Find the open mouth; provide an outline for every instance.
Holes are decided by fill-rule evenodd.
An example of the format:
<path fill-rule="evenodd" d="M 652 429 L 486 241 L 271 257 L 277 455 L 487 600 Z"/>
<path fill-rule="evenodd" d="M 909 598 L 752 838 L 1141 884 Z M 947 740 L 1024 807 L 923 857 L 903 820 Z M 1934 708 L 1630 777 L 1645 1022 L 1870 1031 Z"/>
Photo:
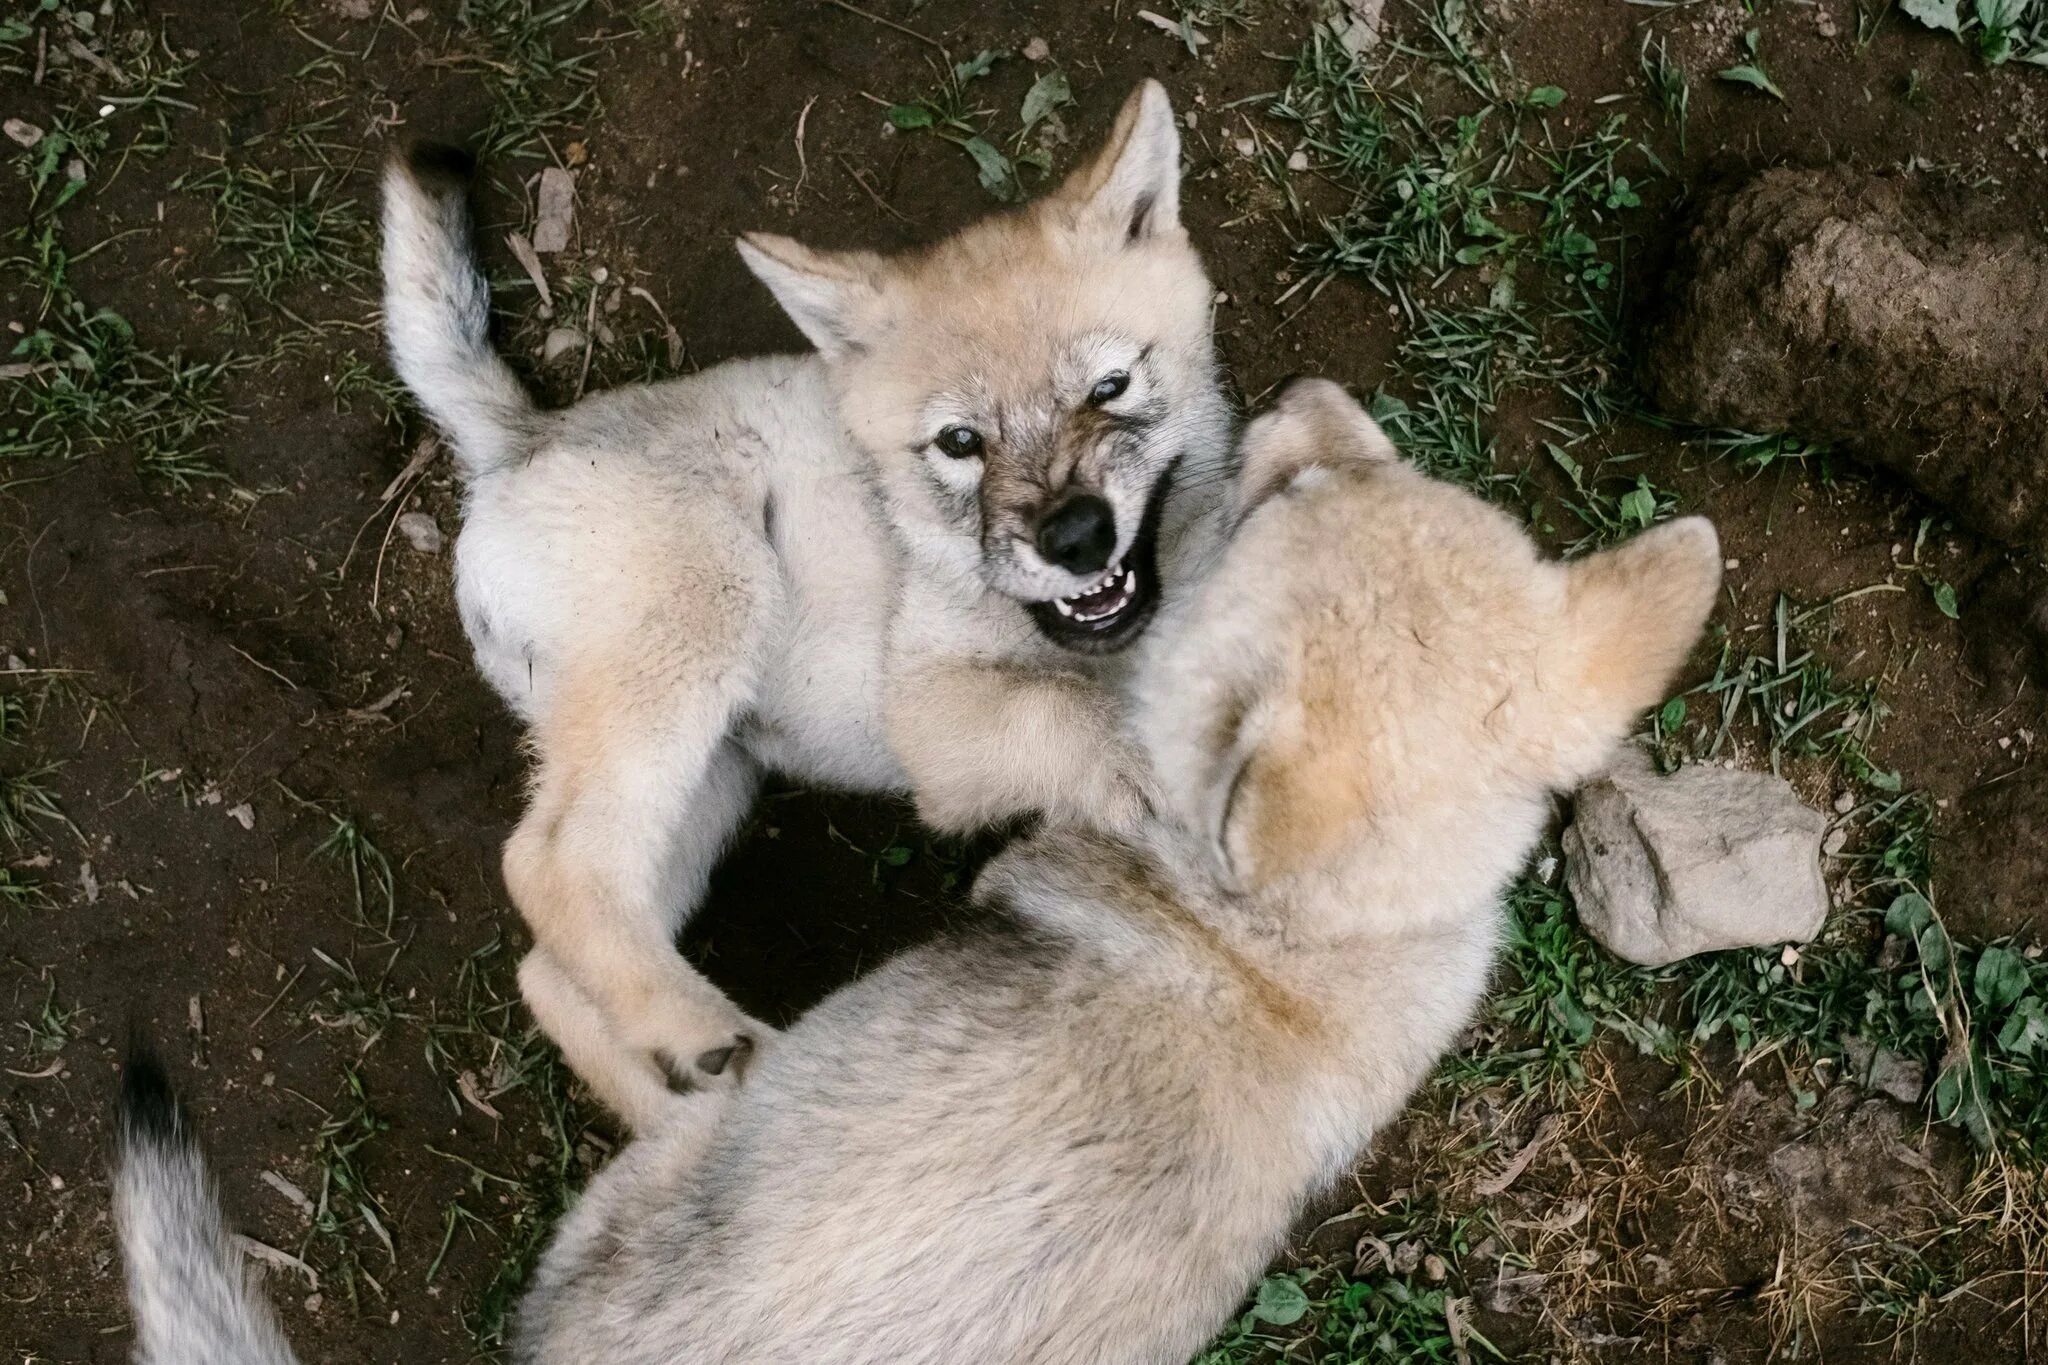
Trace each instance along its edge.
<path fill-rule="evenodd" d="M 1136 640 L 1152 617 L 1160 600 L 1155 551 L 1160 508 L 1172 476 L 1170 470 L 1156 484 L 1137 535 L 1123 557 L 1108 569 L 1093 588 L 1069 597 L 1027 604 L 1027 609 L 1041 633 L 1054 642 L 1077 652 L 1101 654 L 1116 652 Z"/>

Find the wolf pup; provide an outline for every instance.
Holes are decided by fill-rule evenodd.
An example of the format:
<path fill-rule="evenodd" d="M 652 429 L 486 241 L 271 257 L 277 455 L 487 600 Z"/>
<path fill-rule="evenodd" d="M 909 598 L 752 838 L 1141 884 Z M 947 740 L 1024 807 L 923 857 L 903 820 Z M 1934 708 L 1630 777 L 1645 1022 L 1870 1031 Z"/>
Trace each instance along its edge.
<path fill-rule="evenodd" d="M 505 851 L 505 881 L 537 944 L 520 969 L 527 1003 L 577 1071 L 633 1128 L 646 1128 L 676 1091 L 731 1082 L 765 1033 L 676 954 L 673 940 L 768 770 L 853 791 L 912 791 L 927 822 L 960 831 L 1025 811 L 1115 823 L 1142 810 L 1142 765 L 1118 734 L 1106 658 L 1139 637 L 1160 598 L 1158 554 L 1227 460 L 1233 422 L 1212 352 L 1210 283 L 1179 221 L 1179 137 L 1164 89 L 1148 81 L 1127 100 L 1106 148 L 1047 197 L 906 255 L 817 251 L 766 233 L 742 238 L 739 253 L 818 349 L 813 355 L 739 360 L 687 378 L 597 395 L 561 412 L 539 410 L 488 342 L 488 289 L 473 254 L 464 162 L 444 150 L 417 153 L 385 178 L 385 318 L 397 371 L 454 447 L 467 494 L 455 556 L 459 610 L 482 672 L 528 726 L 537 764 L 529 807 Z"/>
<path fill-rule="evenodd" d="M 1307 1196 L 1351 1165 L 1460 1032 L 1484 988 L 1498 932 L 1498 893 L 1536 841 L 1552 793 L 1598 769 L 1640 708 L 1661 698 L 1713 604 L 1721 565 L 1711 526 L 1688 518 L 1568 565 L 1544 561 L 1518 524 L 1475 497 L 1402 465 L 1372 421 L 1333 384 L 1298 383 L 1248 431 L 1236 530 L 1211 571 L 1150 635 L 1134 679 L 1133 731 L 1169 799 L 1124 835 L 1052 824 L 992 861 L 975 888 L 985 923 L 904 954 L 826 999 L 769 1049 L 743 1087 L 688 1095 L 596 1178 L 560 1228 L 521 1307 L 515 1359 L 551 1365 L 832 1362 L 836 1365 L 1181 1365 L 1219 1328 L 1281 1243 Z M 166 1264 L 154 1186 L 185 1190 L 204 1180 L 188 1140 L 137 1121 L 118 1181 L 131 1276 L 199 1272 Z M 131 1290 L 138 1310 L 170 1311 L 151 1283 Z"/>

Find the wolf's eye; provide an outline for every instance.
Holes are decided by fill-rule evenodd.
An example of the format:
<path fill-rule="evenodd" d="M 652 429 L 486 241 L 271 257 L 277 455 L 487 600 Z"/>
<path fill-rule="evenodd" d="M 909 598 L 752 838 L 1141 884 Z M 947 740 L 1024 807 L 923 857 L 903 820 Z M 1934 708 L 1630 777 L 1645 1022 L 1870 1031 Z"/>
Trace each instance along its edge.
<path fill-rule="evenodd" d="M 1095 406 L 1111 401 L 1125 393 L 1129 386 L 1130 378 L 1129 373 L 1118 371 L 1105 376 L 1094 385 L 1089 394 L 1089 402 Z"/>
<path fill-rule="evenodd" d="M 977 431 L 964 425 L 952 425 L 941 430 L 935 443 L 943 453 L 956 458 L 963 458 L 978 455 L 983 451 L 983 439 Z"/>

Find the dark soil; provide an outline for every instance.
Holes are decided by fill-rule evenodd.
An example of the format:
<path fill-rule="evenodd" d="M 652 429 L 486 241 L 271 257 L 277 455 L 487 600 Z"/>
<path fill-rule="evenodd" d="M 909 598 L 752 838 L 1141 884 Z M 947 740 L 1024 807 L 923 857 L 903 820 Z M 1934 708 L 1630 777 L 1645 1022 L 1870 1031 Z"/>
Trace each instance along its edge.
<path fill-rule="evenodd" d="M 1642 365 L 1645 387 L 1665 413 L 1703 425 L 1767 432 L 1789 431 L 1836 444 L 1913 485 L 1971 529 L 2038 554 L 2048 548 L 2048 347 L 2048 250 L 2019 229 L 1999 232 L 1985 220 L 2002 208 L 1995 196 L 1835 166 L 1812 171 L 1779 167 L 1701 205 L 1667 274 Z"/>
<path fill-rule="evenodd" d="M 194 59 L 161 156 L 103 156 L 62 220 L 78 295 L 120 312 L 154 350 L 265 356 L 230 378 L 214 479 L 183 491 L 137 471 L 130 450 L 0 468 L 0 656 L 30 721 L 0 754 L 7 775 L 41 769 L 70 824 L 40 819 L 6 863 L 47 899 L 0 909 L 0 1339 L 23 1362 L 121 1361 L 130 1344 L 103 1177 L 107 1108 L 127 1028 L 154 1033 L 210 1140 L 237 1226 L 317 1268 L 320 1290 L 282 1271 L 268 1285 L 306 1359 L 368 1362 L 472 1360 L 556 1202 L 616 1136 L 564 1087 L 528 1034 L 510 974 L 525 938 L 501 891 L 496 858 L 521 802 L 519 730 L 471 669 L 445 564 L 388 531 L 400 511 L 426 512 L 452 537 L 459 501 L 444 460 L 386 505 L 422 431 L 342 380 L 352 358 L 382 375 L 363 242 L 356 272 L 289 284 L 272 304 L 220 279 L 239 268 L 201 196 L 178 183 L 230 160 L 272 158 L 288 130 L 327 116 L 347 154 L 329 192 L 368 202 L 382 145 L 400 133 L 461 139 L 485 126 L 500 73 L 458 22 L 457 0 L 376 7 L 351 0 L 157 0 L 120 19 Z M 852 7 L 659 0 L 585 11 L 551 39 L 592 73 L 585 102 L 547 142 L 579 174 L 576 240 L 549 271 L 634 285 L 675 321 L 689 367 L 800 341 L 732 255 L 737 231 L 768 227 L 829 245 L 892 246 L 932 236 L 988 207 L 970 159 L 942 139 L 888 134 L 879 103 L 938 91 L 944 62 L 1043 38 L 1075 89 L 1055 169 L 1099 136 L 1134 80 L 1156 74 L 1187 116 L 1187 222 L 1216 274 L 1222 349 L 1245 394 L 1307 369 L 1373 388 L 1401 332 L 1383 297 L 1348 281 L 1282 304 L 1291 240 L 1282 195 L 1233 145 L 1282 83 L 1311 16 L 1291 2 L 1251 6 L 1254 28 L 1221 27 L 1199 57 L 1122 6 L 883 0 Z M 1905 551 L 1933 516 L 1921 563 L 1963 592 L 2008 563 L 1895 478 L 1780 466 L 1754 476 L 1644 428 L 1645 468 L 1720 525 L 1731 562 L 1727 624 L 1763 623 L 1780 591 L 1812 603 L 1880 581 L 1903 587 L 1837 610 L 1829 650 L 1851 673 L 1880 676 L 1895 711 L 1878 736 L 1883 758 L 1940 801 L 1943 907 L 1960 931 L 2048 935 L 2038 839 L 2044 791 L 2032 762 L 2043 706 L 2023 667 L 1997 676 L 1968 662 L 1964 626 L 1939 613 Z M 2048 75 L 1980 68 L 1955 44 L 1889 17 L 1864 47 L 1848 0 L 1646 7 L 1605 0 L 1522 0 L 1494 7 L 1492 41 L 1526 82 L 1570 91 L 1561 119 L 1587 124 L 1606 93 L 1647 124 L 1637 60 L 1643 30 L 1663 32 L 1694 78 L 1692 124 L 1628 287 L 1668 254 L 1685 190 L 1783 163 L 1887 169 L 1908 158 L 1964 168 L 2036 243 L 2048 214 Z M 929 844 L 903 806 L 786 792 L 764 803 L 683 946 L 747 1008 L 780 1019 L 955 913 L 973 853 Z M 1788 1340 L 1769 1276 L 1793 1220 L 1782 1194 L 1757 1195 L 1755 1221 L 1718 1222 L 1672 1192 L 1694 1167 L 1770 1182 L 1769 1143 L 1693 1144 L 1696 1113 L 1663 1092 L 1671 1077 L 1627 1070 L 1568 1149 L 1583 1168 L 1652 1171 L 1655 1180 L 1608 1184 L 1610 1256 L 1651 1251 L 1676 1263 L 1656 1316 L 1622 1328 L 1519 1308 L 1499 1336 L 1531 1355 L 1764 1359 Z M 530 222 L 532 160 L 496 163 L 485 232 L 515 354 L 554 399 L 577 391 L 580 364 L 538 365 L 545 320 L 501 241 Z M 666 340 L 643 296 L 598 290 L 559 300 L 606 321 L 589 386 L 643 374 Z M 1965 1325 L 1920 1337 L 1920 1359 L 2016 1359 L 2019 1320 L 1965 1300 Z M 262 1172 L 343 1207 L 351 1178 L 373 1195 L 393 1242 L 320 1234 Z M 1797 1339 L 1832 1360 L 1892 1358 L 1867 1320 L 1839 1313 Z M 1789 103 L 1710 79 L 1755 24 Z M 63 111 L 57 80 L 0 75 L 0 114 L 52 127 Z M 1355 1188 L 1375 1200 L 1413 1183 L 1400 1148 L 1443 1130 L 1428 1116 L 1408 1125 Z M 1561 1159 L 1533 1168 L 1527 1215 L 1553 1215 L 1585 1171 Z M 1013 56 L 974 89 L 976 99 L 1014 111 L 1035 71 Z M 371 839 L 394 872 L 388 907 L 372 859 L 336 856 L 337 827 Z M 40 290 L 7 274 L 0 320 L 34 324 Z M 30 221 L 27 180 L 0 173 L 0 228 Z M 1501 434 L 1504 465 L 1538 460 L 1535 431 Z M 1467 1127 L 1457 1152 L 1520 1140 Z"/>

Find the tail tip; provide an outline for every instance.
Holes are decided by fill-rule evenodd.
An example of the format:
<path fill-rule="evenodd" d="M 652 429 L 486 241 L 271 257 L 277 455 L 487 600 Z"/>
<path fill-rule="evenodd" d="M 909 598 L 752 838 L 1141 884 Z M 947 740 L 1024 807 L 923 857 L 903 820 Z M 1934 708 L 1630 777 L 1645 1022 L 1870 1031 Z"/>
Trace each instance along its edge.
<path fill-rule="evenodd" d="M 182 1138 L 184 1127 L 181 1108 L 175 1091 L 161 1061 L 147 1042 L 138 1038 L 131 1041 L 122 1074 L 119 1102 L 120 1130 L 128 1143 L 146 1142 L 158 1145 L 173 1143 Z"/>
<path fill-rule="evenodd" d="M 415 180 L 427 189 L 448 193 L 465 193 L 476 173 L 476 160 L 468 151 L 454 145 L 430 140 L 418 140 L 409 145 L 403 153 L 403 163 Z"/>

